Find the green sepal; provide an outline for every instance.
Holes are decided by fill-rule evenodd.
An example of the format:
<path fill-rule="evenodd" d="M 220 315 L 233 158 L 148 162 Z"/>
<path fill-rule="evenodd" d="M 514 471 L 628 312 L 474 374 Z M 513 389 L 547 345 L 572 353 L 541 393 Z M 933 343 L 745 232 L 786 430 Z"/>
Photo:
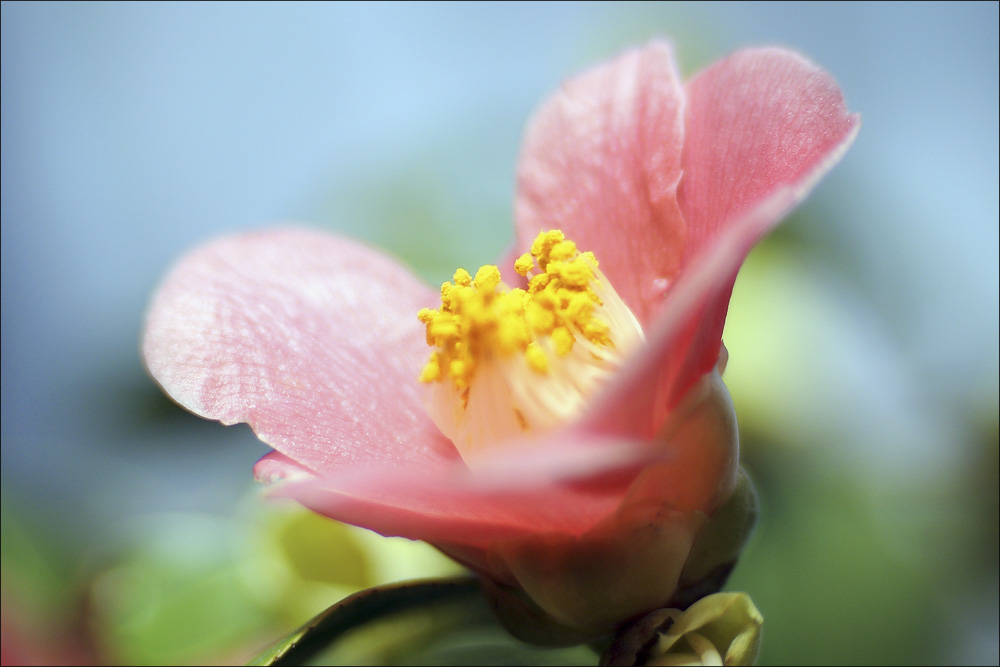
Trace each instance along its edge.
<path fill-rule="evenodd" d="M 684 608 L 706 595 L 717 592 L 724 585 L 729 573 L 735 565 L 744 546 L 754 529 L 759 511 L 759 506 L 755 485 L 744 469 L 739 468 L 736 486 L 731 496 L 715 513 L 699 534 L 689 555 L 679 583 L 680 592 L 690 588 L 696 593 L 688 592 L 683 604 L 678 604 L 679 600 L 673 600 L 670 606 Z"/>
<path fill-rule="evenodd" d="M 371 588 L 357 593 L 330 607 L 250 660 L 249 665 L 297 665 L 306 664 L 347 632 L 370 622 L 412 609 L 480 595 L 479 581 L 470 577 L 409 582 Z"/>
<path fill-rule="evenodd" d="M 523 642 L 536 646 L 553 648 L 574 646 L 594 641 L 600 641 L 601 636 L 588 629 L 571 627 L 559 623 L 539 607 L 522 591 L 504 586 L 485 578 L 482 581 L 483 592 L 488 604 L 499 622 L 512 636 Z"/>

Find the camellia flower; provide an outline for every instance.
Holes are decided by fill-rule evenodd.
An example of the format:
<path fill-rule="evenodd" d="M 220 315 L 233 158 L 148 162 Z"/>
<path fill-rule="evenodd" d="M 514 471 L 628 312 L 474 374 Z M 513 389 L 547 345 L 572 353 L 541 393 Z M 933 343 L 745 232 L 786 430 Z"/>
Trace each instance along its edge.
<path fill-rule="evenodd" d="M 149 370 L 171 396 L 194 413 L 229 424 L 247 422 L 275 451 L 257 463 L 255 474 L 319 513 L 382 533 L 427 541 L 483 576 L 503 618 L 525 613 L 588 637 L 657 607 L 737 555 L 752 520 L 745 515 L 713 528 L 713 516 L 725 515 L 739 482 L 736 419 L 721 376 L 726 358 L 721 336 L 735 274 L 751 246 L 799 201 L 844 152 L 859 128 L 831 77 L 798 54 L 774 47 L 739 51 L 681 84 L 668 45 L 656 41 L 570 80 L 542 107 L 529 128 L 518 168 L 514 251 L 506 261 L 471 272 L 459 269 L 438 295 L 391 258 L 353 241 L 304 229 L 282 228 L 216 240 L 184 257 L 162 284 L 149 309 L 143 349 Z"/>

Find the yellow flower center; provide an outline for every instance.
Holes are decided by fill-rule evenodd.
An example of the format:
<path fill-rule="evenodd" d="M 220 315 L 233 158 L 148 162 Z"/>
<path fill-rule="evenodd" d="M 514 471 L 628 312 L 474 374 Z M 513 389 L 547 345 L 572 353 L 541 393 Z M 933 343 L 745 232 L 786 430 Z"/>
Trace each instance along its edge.
<path fill-rule="evenodd" d="M 640 325 L 599 269 L 597 260 L 591 252 L 581 252 L 559 230 L 539 233 L 530 250 L 514 262 L 516 272 L 529 280 L 526 289 L 505 286 L 497 266 L 483 265 L 473 277 L 461 267 L 441 289 L 441 308 L 421 310 L 417 317 L 426 325 L 427 344 L 434 349 L 419 378 L 430 387 L 428 408 L 432 419 L 470 461 L 493 445 L 508 445 L 573 418 L 604 378 L 617 369 L 623 356 L 644 337 Z"/>

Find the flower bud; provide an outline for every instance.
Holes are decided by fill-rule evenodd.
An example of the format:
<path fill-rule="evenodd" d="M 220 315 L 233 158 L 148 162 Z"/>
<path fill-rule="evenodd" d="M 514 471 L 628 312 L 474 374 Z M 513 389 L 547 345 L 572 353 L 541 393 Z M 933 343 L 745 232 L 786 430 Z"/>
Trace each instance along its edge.
<path fill-rule="evenodd" d="M 655 644 L 651 649 L 646 665 L 751 665 L 755 664 L 759 651 L 763 617 L 746 593 L 718 593 L 699 600 L 683 613 L 677 612 L 672 623 L 665 632 L 661 631 Z"/>
<path fill-rule="evenodd" d="M 701 599 L 683 612 L 678 609 L 662 609 L 647 615 L 621 632 L 601 660 L 601 665 L 755 665 L 759 650 L 763 617 L 745 593 L 717 593 Z"/>

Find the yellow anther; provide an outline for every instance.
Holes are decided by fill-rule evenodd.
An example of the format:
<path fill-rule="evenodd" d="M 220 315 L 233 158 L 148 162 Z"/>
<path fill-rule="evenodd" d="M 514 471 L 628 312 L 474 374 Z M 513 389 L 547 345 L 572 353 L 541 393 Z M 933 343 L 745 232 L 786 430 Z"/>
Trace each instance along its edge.
<path fill-rule="evenodd" d="M 562 263 L 561 267 L 560 278 L 565 285 L 583 289 L 587 287 L 594 278 L 594 272 L 592 267 L 585 262 L 581 257 L 573 261 Z"/>
<path fill-rule="evenodd" d="M 593 311 L 593 307 L 594 303 L 589 294 L 585 292 L 574 292 L 563 295 L 563 315 L 568 319 L 574 322 L 581 323 L 588 321 Z"/>
<path fill-rule="evenodd" d="M 472 278 L 468 271 L 463 268 L 458 268 L 453 275 L 453 280 L 455 284 L 467 287 L 472 283 Z"/>
<path fill-rule="evenodd" d="M 564 240 L 552 246 L 549 255 L 550 260 L 558 261 L 572 259 L 577 253 L 576 245 L 573 241 Z"/>
<path fill-rule="evenodd" d="M 499 269 L 495 266 L 489 265 L 483 265 L 477 272 L 473 284 L 477 290 L 492 290 L 498 286 L 501 280 Z"/>
<path fill-rule="evenodd" d="M 532 342 L 525 348 L 525 359 L 532 370 L 543 374 L 548 372 L 549 368 L 548 358 L 537 342 Z"/>
<path fill-rule="evenodd" d="M 428 334 L 432 336 L 437 341 L 444 339 L 451 339 L 459 337 L 461 333 L 461 329 L 459 323 L 456 319 L 445 314 L 438 314 L 433 321 L 428 324 Z"/>
<path fill-rule="evenodd" d="M 497 334 L 499 352 L 504 356 L 510 356 L 524 349 L 531 341 L 531 333 L 523 318 L 505 318 L 499 322 Z"/>
<path fill-rule="evenodd" d="M 449 375 L 452 379 L 455 385 L 460 389 L 466 387 L 470 378 L 472 368 L 469 363 L 461 359 L 455 359 L 450 362 L 449 367 Z"/>
<path fill-rule="evenodd" d="M 565 238 L 561 230 L 550 230 L 538 234 L 533 242 L 531 249 L 531 254 L 538 259 L 540 264 L 543 259 L 547 262 L 549 253 L 553 246 L 563 241 Z"/>
<path fill-rule="evenodd" d="M 557 315 L 553 307 L 542 304 L 537 301 L 533 301 L 525 310 L 525 318 L 531 330 L 542 334 L 546 334 L 552 331 L 555 327 L 557 323 Z"/>
<path fill-rule="evenodd" d="M 434 353 L 423 368 L 419 377 L 419 381 L 423 383 L 430 383 L 441 379 L 441 372 L 440 365 L 437 353 Z"/>
<path fill-rule="evenodd" d="M 565 326 L 556 328 L 552 332 L 551 337 L 555 345 L 558 356 L 567 356 L 572 350 L 575 340 L 574 336 Z"/>
<path fill-rule="evenodd" d="M 529 283 L 528 291 L 533 294 L 542 291 L 552 280 L 552 276 L 547 273 L 541 273 L 532 277 Z"/>
<path fill-rule="evenodd" d="M 593 343 L 607 347 L 611 347 L 613 344 L 609 334 L 609 328 L 604 322 L 592 318 L 584 324 L 583 329 L 584 336 Z"/>
<path fill-rule="evenodd" d="M 534 267 L 534 260 L 530 253 L 525 253 L 516 260 L 514 264 L 515 271 L 522 276 L 526 276 Z"/>

